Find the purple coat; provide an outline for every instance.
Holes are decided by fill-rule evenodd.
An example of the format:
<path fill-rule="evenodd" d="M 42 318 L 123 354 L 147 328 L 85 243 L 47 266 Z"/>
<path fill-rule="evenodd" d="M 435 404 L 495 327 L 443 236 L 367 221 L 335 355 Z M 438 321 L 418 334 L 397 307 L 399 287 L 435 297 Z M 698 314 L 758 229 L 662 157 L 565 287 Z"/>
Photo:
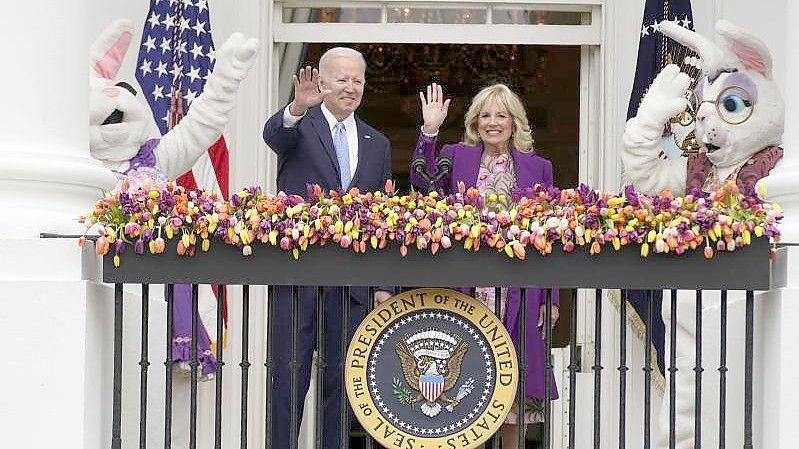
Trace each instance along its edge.
<path fill-rule="evenodd" d="M 543 289 L 535 288 L 527 288 L 526 321 L 526 350 L 528 369 L 525 379 L 525 396 L 544 400 L 544 389 L 545 359 L 546 349 L 537 326 L 540 307 L 545 304 L 545 293 Z M 478 176 L 483 149 L 482 145 L 474 146 L 462 144 L 445 144 L 441 150 L 441 154 L 450 157 L 453 163 L 451 173 L 443 178 L 438 184 L 439 189 L 448 194 L 458 191 L 458 182 L 462 181 L 467 188 L 475 186 Z M 513 148 L 512 152 L 516 177 L 516 186 L 520 188 L 530 187 L 537 183 L 547 186 L 552 184 L 552 165 L 550 161 L 533 153 L 523 153 Z M 519 336 L 520 288 L 510 288 L 508 295 L 508 301 L 504 323 L 518 351 Z M 420 155 L 426 156 L 428 172 L 432 174 L 436 172 L 435 157 L 436 139 L 427 138 L 420 134 L 413 157 Z M 426 182 L 411 169 L 411 181 L 415 186 L 424 187 Z M 556 287 L 552 291 L 552 304 L 559 307 L 559 292 Z M 552 379 L 551 398 L 556 399 L 558 395 L 553 375 Z M 468 294 L 469 289 L 458 289 Z"/>

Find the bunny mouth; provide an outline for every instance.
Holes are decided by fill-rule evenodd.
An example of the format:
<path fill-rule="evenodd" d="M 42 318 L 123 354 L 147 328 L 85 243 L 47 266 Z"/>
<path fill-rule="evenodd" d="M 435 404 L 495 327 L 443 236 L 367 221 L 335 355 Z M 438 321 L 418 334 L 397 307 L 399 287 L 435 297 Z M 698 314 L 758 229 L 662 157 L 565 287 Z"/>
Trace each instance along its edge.
<path fill-rule="evenodd" d="M 705 144 L 705 147 L 708 153 L 712 153 L 718 150 L 721 147 L 711 144 L 707 143 L 709 144 Z"/>
<path fill-rule="evenodd" d="M 116 108 L 102 123 L 101 125 L 117 124 L 122 122 L 124 118 L 124 113 Z"/>

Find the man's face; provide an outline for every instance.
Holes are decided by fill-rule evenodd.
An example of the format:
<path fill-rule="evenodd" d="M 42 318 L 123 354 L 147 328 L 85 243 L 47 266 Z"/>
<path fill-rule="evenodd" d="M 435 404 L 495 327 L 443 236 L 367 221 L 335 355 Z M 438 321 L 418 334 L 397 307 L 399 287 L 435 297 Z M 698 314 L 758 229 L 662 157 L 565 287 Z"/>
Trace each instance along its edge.
<path fill-rule="evenodd" d="M 324 72 L 320 77 L 320 84 L 322 88 L 330 89 L 331 93 L 324 98 L 324 105 L 340 120 L 344 119 L 357 109 L 361 103 L 365 81 L 365 76 L 363 64 L 358 58 L 348 57 L 337 57 L 328 61 Z"/>

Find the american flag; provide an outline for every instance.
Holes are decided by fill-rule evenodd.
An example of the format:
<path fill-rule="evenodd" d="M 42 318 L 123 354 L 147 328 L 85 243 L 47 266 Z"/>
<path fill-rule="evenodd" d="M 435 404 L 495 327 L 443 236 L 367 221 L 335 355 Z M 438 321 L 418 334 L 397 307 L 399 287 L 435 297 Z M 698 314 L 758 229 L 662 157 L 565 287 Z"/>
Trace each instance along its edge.
<path fill-rule="evenodd" d="M 156 124 L 162 135 L 178 124 L 188 111 L 193 101 L 203 90 L 209 74 L 213 69 L 215 61 L 215 49 L 211 33 L 208 0 L 151 0 L 147 18 L 144 24 L 136 71 L 136 78 L 151 109 Z M 200 187 L 219 194 L 227 200 L 228 196 L 229 169 L 228 150 L 222 135 L 195 164 L 190 171 L 180 176 L 176 182 L 188 189 Z M 227 322 L 227 307 L 224 303 L 225 329 Z M 218 298 L 219 292 L 214 285 L 214 293 Z"/>
<path fill-rule="evenodd" d="M 215 60 L 213 39 L 210 30 L 210 20 L 207 0 L 151 0 L 148 16 L 145 22 L 137 64 L 136 77 L 148 102 L 159 130 L 163 134 L 176 125 L 188 111 L 193 100 L 202 92 L 209 73 L 213 68 Z M 207 157 L 202 157 L 191 170 L 178 179 L 178 183 L 188 188 L 200 187 L 221 194 L 224 198 L 228 198 L 228 150 L 223 136 L 209 148 Z"/>

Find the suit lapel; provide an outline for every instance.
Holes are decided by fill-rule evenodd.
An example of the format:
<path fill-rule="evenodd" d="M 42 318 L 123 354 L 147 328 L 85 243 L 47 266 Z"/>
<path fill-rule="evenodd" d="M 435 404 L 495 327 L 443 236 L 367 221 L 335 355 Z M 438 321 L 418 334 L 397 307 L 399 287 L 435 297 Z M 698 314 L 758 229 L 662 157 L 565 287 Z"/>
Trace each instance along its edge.
<path fill-rule="evenodd" d="M 361 167 L 367 167 L 370 160 L 375 156 L 374 151 L 370 151 L 374 137 L 370 133 L 366 131 L 366 127 L 362 121 L 356 116 L 355 119 L 358 138 L 358 160 L 356 168 L 350 183 L 351 186 L 356 186 L 360 180 L 362 172 L 366 170 Z"/>
<path fill-rule="evenodd" d="M 340 171 L 335 150 L 333 144 L 331 131 L 328 123 L 319 107 L 316 107 L 309 109 L 308 114 L 313 127 L 317 134 L 336 172 L 336 179 L 340 178 Z"/>

